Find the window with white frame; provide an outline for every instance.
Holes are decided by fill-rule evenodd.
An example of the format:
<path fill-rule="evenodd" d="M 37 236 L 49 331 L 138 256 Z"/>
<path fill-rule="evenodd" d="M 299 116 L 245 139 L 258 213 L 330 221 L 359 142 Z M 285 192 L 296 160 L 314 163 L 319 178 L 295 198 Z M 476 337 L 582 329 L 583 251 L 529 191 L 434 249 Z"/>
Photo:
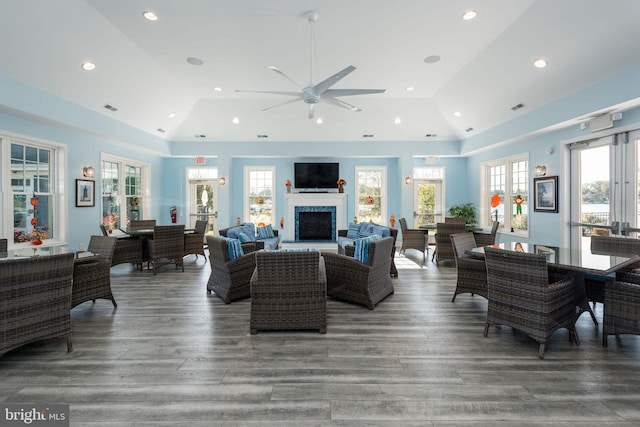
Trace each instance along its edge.
<path fill-rule="evenodd" d="M 357 166 L 355 170 L 356 179 L 355 188 L 357 196 L 356 203 L 356 215 L 359 222 L 373 222 L 383 224 L 387 224 L 387 204 L 386 189 L 387 183 L 385 166 Z"/>
<path fill-rule="evenodd" d="M 149 210 L 149 192 L 147 183 L 150 169 L 148 164 L 107 155 L 103 155 L 101 165 L 101 191 L 102 213 L 102 223 L 107 230 L 111 230 L 128 227 L 130 221 L 144 219 L 144 213 Z"/>
<path fill-rule="evenodd" d="M 414 227 L 437 224 L 436 223 L 444 221 L 444 208 L 445 204 L 444 197 L 444 183 L 445 171 L 443 167 L 416 167 L 413 171 L 414 195 Z"/>
<path fill-rule="evenodd" d="M 275 199 L 274 185 L 275 167 L 271 166 L 246 166 L 244 170 L 245 178 L 245 195 L 249 195 L 245 199 L 244 207 L 245 217 L 250 222 L 256 224 L 270 224 L 275 225 L 274 213 Z"/>
<path fill-rule="evenodd" d="M 61 225 L 66 211 L 59 203 L 59 194 L 56 183 L 60 180 L 59 172 L 63 166 L 64 147 L 45 142 L 28 140 L 23 140 L 0 136 L 2 152 L 2 169 L 9 171 L 8 180 L 2 183 L 3 203 L 6 208 L 3 212 L 3 217 L 10 217 L 8 221 L 3 221 L 5 229 L 3 234 L 8 235 L 13 234 L 13 245 L 26 245 L 36 241 L 61 241 L 65 239 Z"/>
<path fill-rule="evenodd" d="M 499 221 L 504 230 L 508 230 L 523 236 L 528 236 L 529 192 L 529 166 L 528 155 L 527 153 L 485 163 L 483 169 L 483 193 L 481 215 L 482 226 L 489 227 L 493 221 Z"/>

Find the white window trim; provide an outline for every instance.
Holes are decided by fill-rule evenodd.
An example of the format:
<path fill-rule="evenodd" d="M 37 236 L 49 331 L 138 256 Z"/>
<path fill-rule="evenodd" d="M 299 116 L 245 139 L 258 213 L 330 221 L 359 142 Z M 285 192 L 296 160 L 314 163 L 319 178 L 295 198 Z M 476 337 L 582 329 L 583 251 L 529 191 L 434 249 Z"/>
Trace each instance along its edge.
<path fill-rule="evenodd" d="M 102 215 L 103 208 L 102 203 L 102 163 L 105 161 L 119 163 L 123 166 L 128 165 L 139 167 L 142 169 L 142 189 L 144 201 L 143 219 L 152 219 L 148 217 L 153 210 L 151 193 L 152 195 L 151 180 L 151 165 L 148 163 L 124 157 L 113 155 L 108 153 L 100 152 L 100 172 L 96 181 L 96 194 L 99 194 L 100 200 L 100 215 Z M 119 172 L 124 174 L 124 168 Z M 125 197 L 123 190 L 121 195 Z"/>
<path fill-rule="evenodd" d="M 250 190 L 250 171 L 271 171 L 273 180 L 272 195 L 272 210 L 271 225 L 276 226 L 276 218 L 275 211 L 277 204 L 277 193 L 275 185 L 276 173 L 276 166 L 258 166 L 248 165 L 243 167 L 243 218 L 243 222 L 247 221 L 250 216 L 250 202 L 249 198 Z"/>
<path fill-rule="evenodd" d="M 12 142 L 25 145 L 36 146 L 40 148 L 49 149 L 55 152 L 55 162 L 52 166 L 50 184 L 54 189 L 55 235 L 54 239 L 46 239 L 45 246 L 65 245 L 68 240 L 67 230 L 68 216 L 68 205 L 72 200 L 72 194 L 67 185 L 67 146 L 52 141 L 9 133 L 1 133 L 0 138 L 0 165 L 2 165 L 0 176 L 0 197 L 3 208 L 0 213 L 0 224 L 4 224 L 2 233 L 7 239 L 9 248 L 27 247 L 30 243 L 13 243 L 13 192 L 11 188 L 11 169 L 10 164 L 5 165 L 5 161 L 10 163 L 10 146 Z M 11 220 L 4 220 L 11 217 Z"/>
<path fill-rule="evenodd" d="M 357 178 L 360 171 L 382 171 L 381 194 L 380 198 L 381 208 L 381 224 L 386 225 L 388 220 L 387 197 L 388 188 L 387 173 L 387 166 L 383 165 L 376 165 L 366 166 L 363 165 L 355 167 L 354 172 L 355 195 L 354 196 L 354 212 L 358 212 L 359 183 Z"/>
<path fill-rule="evenodd" d="M 532 195 L 532 185 L 531 164 L 528 151 L 526 152 L 488 161 L 481 164 L 480 172 L 481 176 L 480 219 L 482 224 L 488 223 L 488 205 L 489 179 L 488 168 L 506 164 L 509 166 L 513 163 L 521 161 L 526 161 L 528 165 L 528 177 L 527 175 L 529 208 L 528 214 L 528 225 L 526 231 L 515 230 L 511 233 L 511 203 L 509 199 L 509 208 L 507 209 L 506 200 L 502 202 L 505 203 L 505 224 L 500 224 L 501 233 L 525 238 L 529 237 L 531 226 L 531 218 L 533 210 Z M 512 181 L 512 169 L 508 167 L 506 178 L 506 183 L 507 194 L 510 194 Z"/>

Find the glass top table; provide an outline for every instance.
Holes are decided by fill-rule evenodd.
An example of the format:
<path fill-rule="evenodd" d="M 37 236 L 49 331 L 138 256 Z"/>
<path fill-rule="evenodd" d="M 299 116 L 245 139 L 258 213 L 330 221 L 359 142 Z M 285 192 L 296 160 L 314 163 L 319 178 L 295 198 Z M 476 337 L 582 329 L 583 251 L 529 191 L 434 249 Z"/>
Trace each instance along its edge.
<path fill-rule="evenodd" d="M 603 275 L 607 275 L 635 262 L 640 261 L 640 256 L 633 254 L 617 254 L 598 252 L 592 252 L 590 248 L 580 249 L 573 249 L 536 244 L 515 242 L 510 242 L 506 243 L 501 243 L 490 246 L 501 249 L 528 253 L 545 254 L 548 264 L 555 264 L 559 267 L 567 269 Z M 469 251 L 470 256 L 478 258 L 484 258 L 484 247 L 477 247 Z"/>
<path fill-rule="evenodd" d="M 9 250 L 4 252 L 0 252 L 0 262 L 6 260 L 43 256 L 60 255 L 58 254 L 75 253 L 75 260 L 87 260 L 100 255 L 85 251 L 78 252 L 64 246 L 34 246 L 30 247 L 23 247 L 16 249 Z"/>

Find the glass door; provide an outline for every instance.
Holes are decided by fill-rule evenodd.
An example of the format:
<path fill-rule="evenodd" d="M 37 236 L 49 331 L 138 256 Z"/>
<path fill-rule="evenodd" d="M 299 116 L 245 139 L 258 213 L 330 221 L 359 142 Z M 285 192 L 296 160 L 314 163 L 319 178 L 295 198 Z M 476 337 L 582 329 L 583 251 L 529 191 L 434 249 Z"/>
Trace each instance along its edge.
<path fill-rule="evenodd" d="M 218 216 L 217 207 L 217 169 L 213 168 L 187 168 L 187 197 L 186 204 L 187 208 L 185 224 L 185 228 L 194 228 L 197 220 L 207 220 L 206 234 L 217 234 L 218 227 L 215 220 Z"/>
<path fill-rule="evenodd" d="M 442 186 L 440 181 L 415 180 L 414 189 L 414 228 L 429 225 L 433 225 L 439 222 L 443 222 L 442 201 Z"/>

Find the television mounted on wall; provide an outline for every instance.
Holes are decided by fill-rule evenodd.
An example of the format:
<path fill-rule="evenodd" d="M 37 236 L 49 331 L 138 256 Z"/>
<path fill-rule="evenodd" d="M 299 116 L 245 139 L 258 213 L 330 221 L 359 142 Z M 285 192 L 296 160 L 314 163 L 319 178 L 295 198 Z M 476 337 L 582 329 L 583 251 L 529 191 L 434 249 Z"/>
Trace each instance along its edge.
<path fill-rule="evenodd" d="M 309 162 L 305 163 L 297 162 L 294 165 L 294 186 L 298 189 L 324 189 L 337 188 L 337 181 L 340 179 L 339 174 L 339 163 L 321 162 Z"/>

